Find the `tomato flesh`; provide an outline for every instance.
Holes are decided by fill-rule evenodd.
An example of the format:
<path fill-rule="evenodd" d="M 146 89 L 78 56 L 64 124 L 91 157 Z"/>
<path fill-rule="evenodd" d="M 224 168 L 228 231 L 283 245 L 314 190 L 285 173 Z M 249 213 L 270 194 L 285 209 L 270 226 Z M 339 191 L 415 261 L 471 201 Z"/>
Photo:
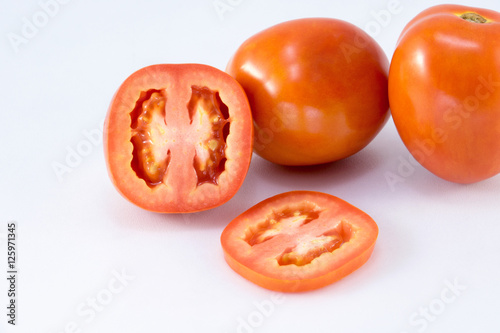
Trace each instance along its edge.
<path fill-rule="evenodd" d="M 292 191 L 270 198 L 249 209 L 231 222 L 222 233 L 221 240 L 227 262 L 240 275 L 265 288 L 282 291 L 302 291 L 319 288 L 338 280 L 361 266 L 370 256 L 379 230 L 374 221 L 363 212 L 340 199 L 324 193 L 305 191 Z"/>
<path fill-rule="evenodd" d="M 227 201 L 236 193 L 247 172 L 252 152 L 253 130 L 249 106 L 244 91 L 235 80 L 225 73 L 209 66 L 192 64 L 179 65 L 158 65 L 147 67 L 135 73 L 121 86 L 112 102 L 105 125 L 105 145 L 108 168 L 112 180 L 119 192 L 132 202 L 145 209 L 161 212 L 190 212 L 213 208 Z"/>

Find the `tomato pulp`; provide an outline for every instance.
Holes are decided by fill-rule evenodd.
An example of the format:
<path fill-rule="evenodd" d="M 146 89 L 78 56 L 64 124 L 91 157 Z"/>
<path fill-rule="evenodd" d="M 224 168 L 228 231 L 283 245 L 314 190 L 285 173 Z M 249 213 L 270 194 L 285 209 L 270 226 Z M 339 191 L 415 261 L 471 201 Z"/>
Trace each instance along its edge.
<path fill-rule="evenodd" d="M 225 259 L 231 268 L 243 277 L 260 286 L 273 290 L 285 292 L 296 292 L 316 289 L 332 283 L 346 276 L 363 265 L 371 256 L 378 234 L 378 227 L 371 217 L 359 209 L 336 197 L 325 193 L 308 191 L 291 191 L 269 198 L 254 206 L 230 222 L 221 235 L 221 243 L 224 251 Z"/>
<path fill-rule="evenodd" d="M 340 20 L 325 18 L 308 18 L 285 22 L 266 29 L 246 40 L 234 54 L 226 69 L 244 88 L 251 106 L 255 129 L 254 151 L 271 162 L 286 165 L 311 165 L 335 161 L 354 154 L 366 146 L 382 128 L 388 119 L 387 79 L 389 64 L 385 53 L 370 36 L 352 24 Z"/>
<path fill-rule="evenodd" d="M 165 213 L 191 212 L 209 209 L 218 206 L 227 201 L 236 193 L 245 178 L 251 160 L 253 132 L 250 109 L 244 91 L 236 81 L 224 72 L 209 66 L 197 64 L 165 64 L 150 66 L 139 70 L 126 79 L 114 96 L 107 114 L 104 130 L 104 143 L 106 160 L 111 180 L 120 193 L 131 202 L 144 209 Z"/>
<path fill-rule="evenodd" d="M 401 35 L 390 66 L 389 83 L 389 94 L 391 110 L 394 122 L 403 142 L 417 161 L 434 174 L 449 181 L 460 183 L 472 183 L 494 176 L 500 172 L 500 14 L 490 10 L 453 5 L 439 5 L 425 10 L 408 23 Z"/>

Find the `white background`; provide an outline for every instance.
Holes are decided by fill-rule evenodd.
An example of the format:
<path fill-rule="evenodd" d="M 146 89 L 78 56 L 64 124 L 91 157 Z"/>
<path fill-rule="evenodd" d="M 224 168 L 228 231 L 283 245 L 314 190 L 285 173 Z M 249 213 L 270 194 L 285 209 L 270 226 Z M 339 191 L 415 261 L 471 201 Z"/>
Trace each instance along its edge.
<path fill-rule="evenodd" d="M 232 0 L 231 10 L 218 15 L 213 1 L 72 1 L 52 8 L 54 13 L 26 42 L 15 47 L 7 36 L 22 35 L 23 26 L 43 11 L 37 1 L 0 1 L 0 107 L 2 117 L 0 155 L 0 268 L 0 332 L 309 332 L 498 332 L 500 307 L 500 175 L 473 185 L 458 185 L 440 179 L 419 166 L 402 168 L 401 163 L 410 160 L 391 119 L 369 147 L 352 157 L 336 163 L 304 169 L 280 167 L 254 156 L 246 181 L 233 200 L 214 210 L 188 215 L 162 215 L 143 211 L 121 198 L 108 179 L 100 137 L 88 153 L 59 180 L 51 165 L 65 162 L 69 151 L 90 143 L 83 133 L 98 132 L 113 93 L 127 76 L 143 66 L 160 63 L 203 63 L 222 69 L 238 46 L 248 37 L 265 28 L 292 18 L 323 16 L 344 19 L 370 32 L 391 58 L 399 32 L 413 16 L 439 1 L 400 1 L 400 11 L 382 25 L 373 16 L 388 7 L 388 1 L 270 1 Z M 237 275 L 225 264 L 219 240 L 222 230 L 234 217 L 261 200 L 282 192 L 300 189 L 322 191 L 338 196 L 367 212 L 378 222 L 380 233 L 373 256 L 362 268 L 337 283 L 313 292 L 279 295 L 256 286 Z M 18 326 L 7 325 L 6 243 L 5 236 L 8 221 L 18 222 Z M 474 6 L 500 10 L 498 1 L 475 0 Z M 401 176 L 403 181 L 391 186 L 386 179 L 387 172 Z M 121 284 L 114 276 L 125 273 L 127 280 Z M 456 283 L 463 289 L 453 292 L 448 285 Z M 93 299 L 97 299 L 96 310 L 92 310 Z"/>

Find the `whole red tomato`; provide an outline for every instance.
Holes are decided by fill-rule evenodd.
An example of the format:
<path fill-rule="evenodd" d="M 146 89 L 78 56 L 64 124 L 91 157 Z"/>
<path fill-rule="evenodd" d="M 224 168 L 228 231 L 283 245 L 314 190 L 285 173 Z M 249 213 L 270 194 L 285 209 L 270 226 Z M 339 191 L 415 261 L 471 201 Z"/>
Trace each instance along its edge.
<path fill-rule="evenodd" d="M 453 5 L 440 5 L 428 9 L 418 15 L 406 26 L 401 35 L 391 63 L 389 78 L 389 93 L 391 110 L 396 127 L 404 143 L 415 158 L 426 168 L 438 176 L 447 180 L 460 183 L 472 183 L 494 176 L 500 172 L 500 14 L 490 10 Z"/>
<path fill-rule="evenodd" d="M 243 87 L 248 97 L 252 111 L 255 132 L 254 151 L 267 160 L 284 165 L 311 165 L 329 162 L 344 158 L 357 152 L 367 145 L 381 129 L 388 118 L 387 76 L 388 72 L 388 60 L 383 51 L 371 37 L 355 26 L 340 20 L 325 18 L 309 18 L 285 22 L 264 30 L 245 41 L 235 53 L 226 69 Z"/>

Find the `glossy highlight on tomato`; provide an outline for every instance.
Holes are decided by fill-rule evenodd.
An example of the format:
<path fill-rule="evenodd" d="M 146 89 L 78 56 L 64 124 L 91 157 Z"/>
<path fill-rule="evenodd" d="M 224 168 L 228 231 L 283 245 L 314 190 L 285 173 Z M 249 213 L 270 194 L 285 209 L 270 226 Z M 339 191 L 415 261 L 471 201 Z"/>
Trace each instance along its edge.
<path fill-rule="evenodd" d="M 245 178 L 251 160 L 253 133 L 251 114 L 245 93 L 238 83 L 226 73 L 209 66 L 197 64 L 166 64 L 150 66 L 139 70 L 130 76 L 117 91 L 109 108 L 105 124 L 104 148 L 109 174 L 114 185 L 123 196 L 141 208 L 157 212 L 168 213 L 191 212 L 209 209 L 221 205 L 234 196 Z"/>
<path fill-rule="evenodd" d="M 394 122 L 403 142 L 416 160 L 434 174 L 449 181 L 460 183 L 474 183 L 488 178 L 500 173 L 500 13 L 485 9 L 454 5 L 438 5 L 425 10 L 408 23 L 401 34 L 391 62 L 389 78 L 389 94 L 391 110 Z"/>
<path fill-rule="evenodd" d="M 226 261 L 233 270 L 250 281 L 264 288 L 285 292 L 298 292 L 320 288 L 332 283 L 348 275 L 363 265 L 371 257 L 378 234 L 378 227 L 371 217 L 359 209 L 336 197 L 325 193 L 309 191 L 293 191 L 280 194 L 263 201 L 241 214 L 227 225 L 221 236 L 221 242 Z"/>
<path fill-rule="evenodd" d="M 240 46 L 229 62 L 226 69 L 244 88 L 251 106 L 255 129 L 254 151 L 271 162 L 286 165 L 310 165 L 330 162 L 344 158 L 362 150 L 377 134 L 389 118 L 387 93 L 388 59 L 380 46 L 365 32 L 353 25 L 341 20 L 326 18 L 304 18 L 281 23 L 260 32 L 251 37 Z"/>

